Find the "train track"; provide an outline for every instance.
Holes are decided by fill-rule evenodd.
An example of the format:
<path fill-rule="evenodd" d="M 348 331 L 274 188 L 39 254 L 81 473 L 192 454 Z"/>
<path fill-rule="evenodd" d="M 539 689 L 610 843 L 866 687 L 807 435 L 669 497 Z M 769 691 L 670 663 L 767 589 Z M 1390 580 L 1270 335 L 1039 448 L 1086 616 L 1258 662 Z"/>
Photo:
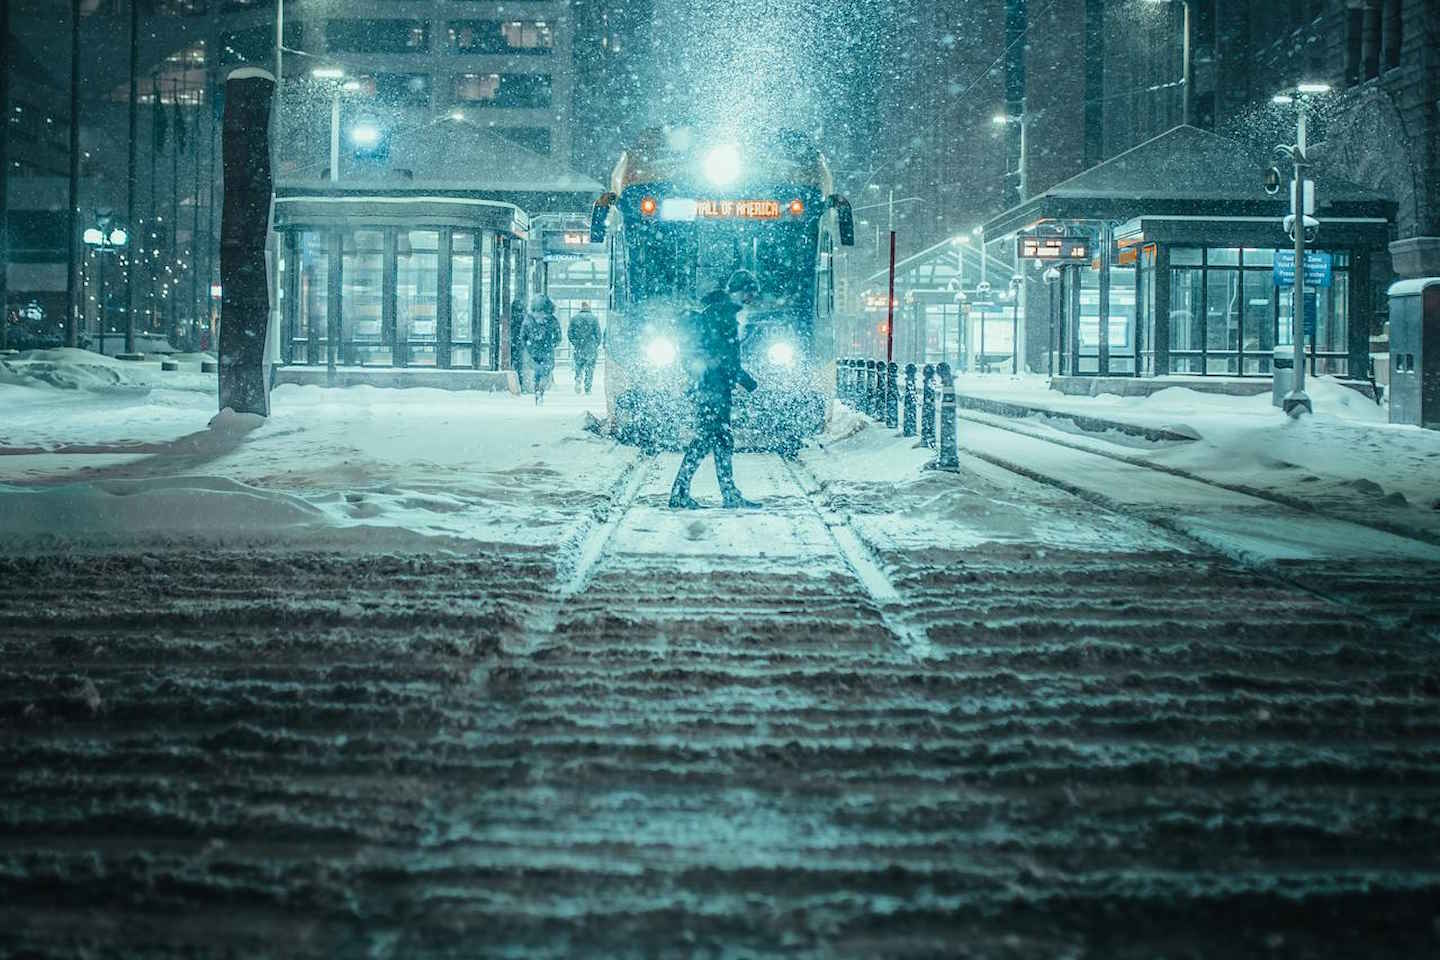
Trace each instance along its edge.
<path fill-rule="evenodd" d="M 961 415 L 959 419 L 983 428 L 1007 432 L 1051 447 L 1080 452 L 1081 460 L 1068 466 L 1076 475 L 1069 479 L 1055 470 L 1037 469 L 962 440 L 961 454 L 1065 492 L 1114 513 L 1134 517 L 1191 542 L 1195 548 L 1220 554 L 1290 587 L 1349 607 L 1389 628 L 1402 628 L 1428 638 L 1440 638 L 1440 598 L 1422 585 L 1440 575 L 1440 556 L 1429 533 L 1377 520 L 1324 511 L 1305 502 L 1273 492 L 1210 479 L 1194 473 L 1032 431 L 984 417 Z M 1292 512 L 1294 525 L 1322 527 L 1333 542 L 1327 556 L 1309 558 L 1301 548 L 1292 559 L 1279 559 L 1263 550 L 1257 556 L 1242 545 L 1247 533 L 1243 528 L 1198 532 L 1194 519 L 1180 506 L 1131 501 L 1084 481 L 1084 456 L 1098 457 L 1142 472 L 1126 480 L 1126 487 L 1145 488 L 1144 473 L 1174 478 L 1182 485 L 1188 484 L 1232 495 L 1226 509 L 1243 518 L 1265 502 Z M 1345 542 L 1364 530 L 1379 534 L 1382 539 L 1373 543 L 1356 542 L 1354 558 L 1346 555 Z M 1275 530 L 1274 516 L 1255 519 Z"/>
<path fill-rule="evenodd" d="M 1415 526 L 1389 522 L 1383 518 L 1323 510 L 1312 501 L 1264 488 L 1222 481 L 1180 468 L 1139 457 L 1127 456 L 1115 450 L 1076 442 L 1039 431 L 1025 429 L 1002 418 L 978 415 L 957 410 L 957 419 L 982 425 L 1155 472 L 1186 479 L 1218 489 L 1270 502 L 1301 512 L 1327 517 L 1429 545 L 1440 546 L 1440 534 Z"/>

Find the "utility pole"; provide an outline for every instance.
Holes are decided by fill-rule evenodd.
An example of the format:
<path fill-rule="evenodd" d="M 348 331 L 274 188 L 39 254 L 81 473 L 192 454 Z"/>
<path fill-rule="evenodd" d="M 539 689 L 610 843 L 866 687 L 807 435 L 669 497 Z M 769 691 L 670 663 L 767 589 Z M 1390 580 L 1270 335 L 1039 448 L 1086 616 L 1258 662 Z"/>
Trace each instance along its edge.
<path fill-rule="evenodd" d="M 66 250 L 67 266 L 65 333 L 67 347 L 78 346 L 78 335 L 76 281 L 76 240 L 79 197 L 79 114 L 80 34 L 79 28 L 80 0 L 71 0 L 71 54 L 69 152 L 69 177 Z"/>
<path fill-rule="evenodd" d="M 1183 13 L 1182 68 L 1182 123 L 1187 126 L 1192 124 L 1193 78 L 1192 23 L 1190 0 L 1182 0 Z"/>
<path fill-rule="evenodd" d="M 9 39 L 9 0 L 0 0 L 0 116 L 6 119 L 0 123 L 0 349 L 6 349 L 8 345 L 9 314 L 8 309 L 8 179 L 10 166 L 8 156 L 9 78 L 9 67 L 12 60 Z"/>
<path fill-rule="evenodd" d="M 129 90 L 127 176 L 127 210 L 125 228 L 132 238 L 139 238 L 143 248 L 144 234 L 136 229 L 135 204 L 138 187 L 137 164 L 139 16 L 139 0 L 130 0 L 129 23 Z M 133 241 L 129 248 L 125 290 L 126 304 L 126 316 L 124 352 L 133 355 L 135 348 L 135 319 L 134 276 L 136 265 L 136 247 Z"/>

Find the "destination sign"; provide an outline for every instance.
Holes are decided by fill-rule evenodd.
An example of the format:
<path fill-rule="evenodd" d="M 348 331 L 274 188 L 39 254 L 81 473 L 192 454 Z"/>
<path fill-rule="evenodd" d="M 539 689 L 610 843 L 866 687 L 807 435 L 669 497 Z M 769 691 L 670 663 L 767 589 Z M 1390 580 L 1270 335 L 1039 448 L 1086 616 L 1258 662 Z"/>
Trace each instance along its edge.
<path fill-rule="evenodd" d="M 1021 236 L 1018 240 L 1018 256 L 1022 259 L 1046 261 L 1087 262 L 1091 259 L 1091 250 L 1088 237 L 1072 236 Z"/>
<path fill-rule="evenodd" d="M 778 219 L 781 214 L 781 203 L 777 200 L 702 200 L 696 200 L 696 217 L 704 219 L 746 219 L 765 220 Z"/>

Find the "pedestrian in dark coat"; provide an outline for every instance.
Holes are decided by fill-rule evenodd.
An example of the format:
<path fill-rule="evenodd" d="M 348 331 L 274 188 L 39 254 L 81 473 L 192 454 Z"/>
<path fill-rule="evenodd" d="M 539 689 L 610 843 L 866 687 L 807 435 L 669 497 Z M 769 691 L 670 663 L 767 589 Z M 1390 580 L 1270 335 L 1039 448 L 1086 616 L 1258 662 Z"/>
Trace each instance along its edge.
<path fill-rule="evenodd" d="M 518 296 L 510 303 L 509 344 L 509 353 L 511 365 L 516 372 L 521 393 L 526 392 L 524 373 L 524 348 L 523 331 L 526 315 L 526 304 L 523 297 Z"/>
<path fill-rule="evenodd" d="M 532 362 L 532 384 L 537 405 L 543 402 L 543 396 L 553 372 L 555 361 L 555 349 L 561 338 L 560 324 L 555 314 L 554 304 L 548 296 L 540 294 L 531 299 L 531 308 L 526 316 L 523 332 L 525 350 Z"/>
<path fill-rule="evenodd" d="M 742 496 L 735 483 L 733 473 L 732 393 L 737 384 L 749 391 L 756 389 L 757 381 L 741 366 L 739 333 L 737 316 L 744 305 L 752 301 L 758 292 L 758 282 L 749 271 L 739 270 L 732 275 L 723 290 L 718 289 L 704 296 L 696 330 L 694 366 L 697 377 L 691 391 L 694 403 L 695 439 L 688 445 L 673 485 L 669 503 L 672 508 L 695 508 L 699 505 L 689 494 L 690 483 L 705 455 L 713 453 L 717 478 L 725 507 L 733 508 L 759 506 Z"/>
<path fill-rule="evenodd" d="M 601 336 L 598 318 L 591 310 L 588 302 L 582 302 L 580 311 L 573 315 L 569 323 L 568 338 L 572 351 L 575 392 L 579 393 L 582 386 L 587 395 L 591 393 L 594 372 Z"/>

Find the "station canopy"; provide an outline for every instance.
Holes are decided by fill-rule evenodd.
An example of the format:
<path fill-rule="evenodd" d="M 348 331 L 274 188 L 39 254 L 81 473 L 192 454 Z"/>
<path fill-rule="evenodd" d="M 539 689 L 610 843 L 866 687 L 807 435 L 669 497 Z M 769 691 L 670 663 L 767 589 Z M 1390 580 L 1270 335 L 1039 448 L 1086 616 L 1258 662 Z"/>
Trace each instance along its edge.
<path fill-rule="evenodd" d="M 897 262 L 895 274 L 895 296 L 897 301 L 945 302 L 954 301 L 956 292 L 963 291 L 969 299 L 976 299 L 975 291 L 982 278 L 989 282 L 996 296 L 1005 291 L 1014 272 L 1013 258 L 996 256 L 997 246 L 990 245 L 983 273 L 980 256 L 979 237 L 966 237 L 967 243 L 955 238 L 946 239 Z M 866 277 L 861 294 L 862 298 L 878 295 L 882 303 L 888 286 L 888 266 Z"/>

